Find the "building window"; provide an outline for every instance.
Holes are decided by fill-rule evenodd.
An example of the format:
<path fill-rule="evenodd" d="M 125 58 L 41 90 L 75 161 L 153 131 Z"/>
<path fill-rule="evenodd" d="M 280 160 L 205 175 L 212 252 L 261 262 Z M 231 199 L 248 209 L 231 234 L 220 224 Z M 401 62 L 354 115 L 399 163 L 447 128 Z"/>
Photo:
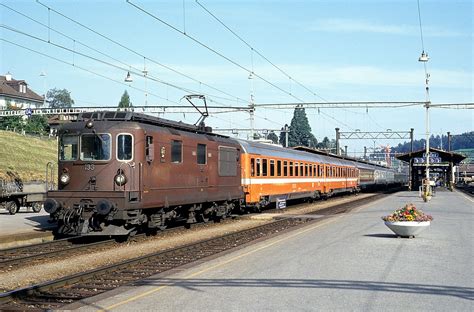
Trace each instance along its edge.
<path fill-rule="evenodd" d="M 176 163 L 181 163 L 182 161 L 182 141 L 172 140 L 171 143 L 171 162 Z M 205 163 L 205 153 L 204 155 L 204 165 Z M 204 154 L 205 152 L 205 144 L 204 146 Z M 199 164 L 199 160 L 198 158 L 198 162 Z"/>
<path fill-rule="evenodd" d="M 19 87 L 19 92 L 22 93 L 26 93 L 26 88 L 27 88 L 25 84 L 20 84 Z"/>
<path fill-rule="evenodd" d="M 197 164 L 202 164 L 200 165 L 206 164 L 207 161 L 206 156 L 207 151 L 206 150 L 206 145 L 204 144 L 197 144 Z"/>

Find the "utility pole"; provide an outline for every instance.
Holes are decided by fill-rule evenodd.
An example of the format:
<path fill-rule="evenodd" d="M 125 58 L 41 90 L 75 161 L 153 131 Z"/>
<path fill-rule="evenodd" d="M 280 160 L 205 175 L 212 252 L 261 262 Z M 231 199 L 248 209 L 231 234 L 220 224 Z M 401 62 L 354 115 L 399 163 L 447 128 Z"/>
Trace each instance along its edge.
<path fill-rule="evenodd" d="M 340 134 L 339 132 L 340 128 L 335 128 L 336 134 L 336 154 L 339 155 L 340 155 Z"/>
<path fill-rule="evenodd" d="M 427 71 L 427 63 L 429 59 L 428 55 L 423 50 L 421 55 L 419 58 L 419 62 L 422 62 L 424 66 L 425 76 L 425 104 L 426 112 L 425 116 L 426 124 L 426 158 L 425 179 L 423 195 L 423 200 L 426 202 L 431 199 L 432 195 L 431 191 L 430 178 L 430 141 L 429 143 L 430 135 L 430 128 L 429 109 L 430 105 L 429 90 L 429 81 L 430 75 Z"/>

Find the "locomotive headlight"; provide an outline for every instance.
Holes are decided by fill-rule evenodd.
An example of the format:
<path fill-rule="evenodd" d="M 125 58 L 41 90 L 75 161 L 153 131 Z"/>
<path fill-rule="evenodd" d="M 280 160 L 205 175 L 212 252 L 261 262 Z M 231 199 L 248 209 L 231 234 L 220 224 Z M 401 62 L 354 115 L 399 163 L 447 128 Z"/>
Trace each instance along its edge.
<path fill-rule="evenodd" d="M 122 186 L 126 184 L 127 183 L 127 179 L 124 173 L 122 172 L 121 172 L 117 174 L 114 179 L 116 184 L 119 186 Z"/>
<path fill-rule="evenodd" d="M 70 181 L 70 177 L 68 173 L 64 173 L 62 174 L 61 174 L 60 178 L 60 182 L 64 185 L 68 184 Z"/>

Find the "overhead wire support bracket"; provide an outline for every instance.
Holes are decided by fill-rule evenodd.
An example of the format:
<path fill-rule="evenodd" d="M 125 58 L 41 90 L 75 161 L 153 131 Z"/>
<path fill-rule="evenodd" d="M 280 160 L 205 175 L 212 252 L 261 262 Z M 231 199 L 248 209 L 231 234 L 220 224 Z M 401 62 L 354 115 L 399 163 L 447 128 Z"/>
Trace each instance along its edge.
<path fill-rule="evenodd" d="M 194 125 L 204 126 L 204 121 L 209 115 L 206 99 L 204 95 L 194 94 L 189 94 L 191 95 L 186 95 L 182 98 L 185 98 L 201 115 L 197 122 Z M 192 102 L 192 99 L 198 99 L 203 101 L 205 110 L 203 111 L 196 105 Z"/>
<path fill-rule="evenodd" d="M 411 131 L 392 131 L 386 130 L 388 131 L 381 131 L 377 132 L 371 131 L 372 132 L 352 131 L 344 132 L 338 131 L 340 139 L 409 139 L 410 137 Z"/>

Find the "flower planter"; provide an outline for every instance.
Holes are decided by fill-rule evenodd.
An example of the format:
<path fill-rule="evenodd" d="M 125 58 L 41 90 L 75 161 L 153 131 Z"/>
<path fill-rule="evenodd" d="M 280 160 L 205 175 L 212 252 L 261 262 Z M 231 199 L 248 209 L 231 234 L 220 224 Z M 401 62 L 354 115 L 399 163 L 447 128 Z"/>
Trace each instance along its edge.
<path fill-rule="evenodd" d="M 398 237 L 409 237 L 407 238 L 413 237 L 413 238 L 419 234 L 430 226 L 430 221 L 424 221 L 420 222 L 414 221 L 397 221 L 395 222 L 385 221 L 385 225 L 391 229 Z"/>

